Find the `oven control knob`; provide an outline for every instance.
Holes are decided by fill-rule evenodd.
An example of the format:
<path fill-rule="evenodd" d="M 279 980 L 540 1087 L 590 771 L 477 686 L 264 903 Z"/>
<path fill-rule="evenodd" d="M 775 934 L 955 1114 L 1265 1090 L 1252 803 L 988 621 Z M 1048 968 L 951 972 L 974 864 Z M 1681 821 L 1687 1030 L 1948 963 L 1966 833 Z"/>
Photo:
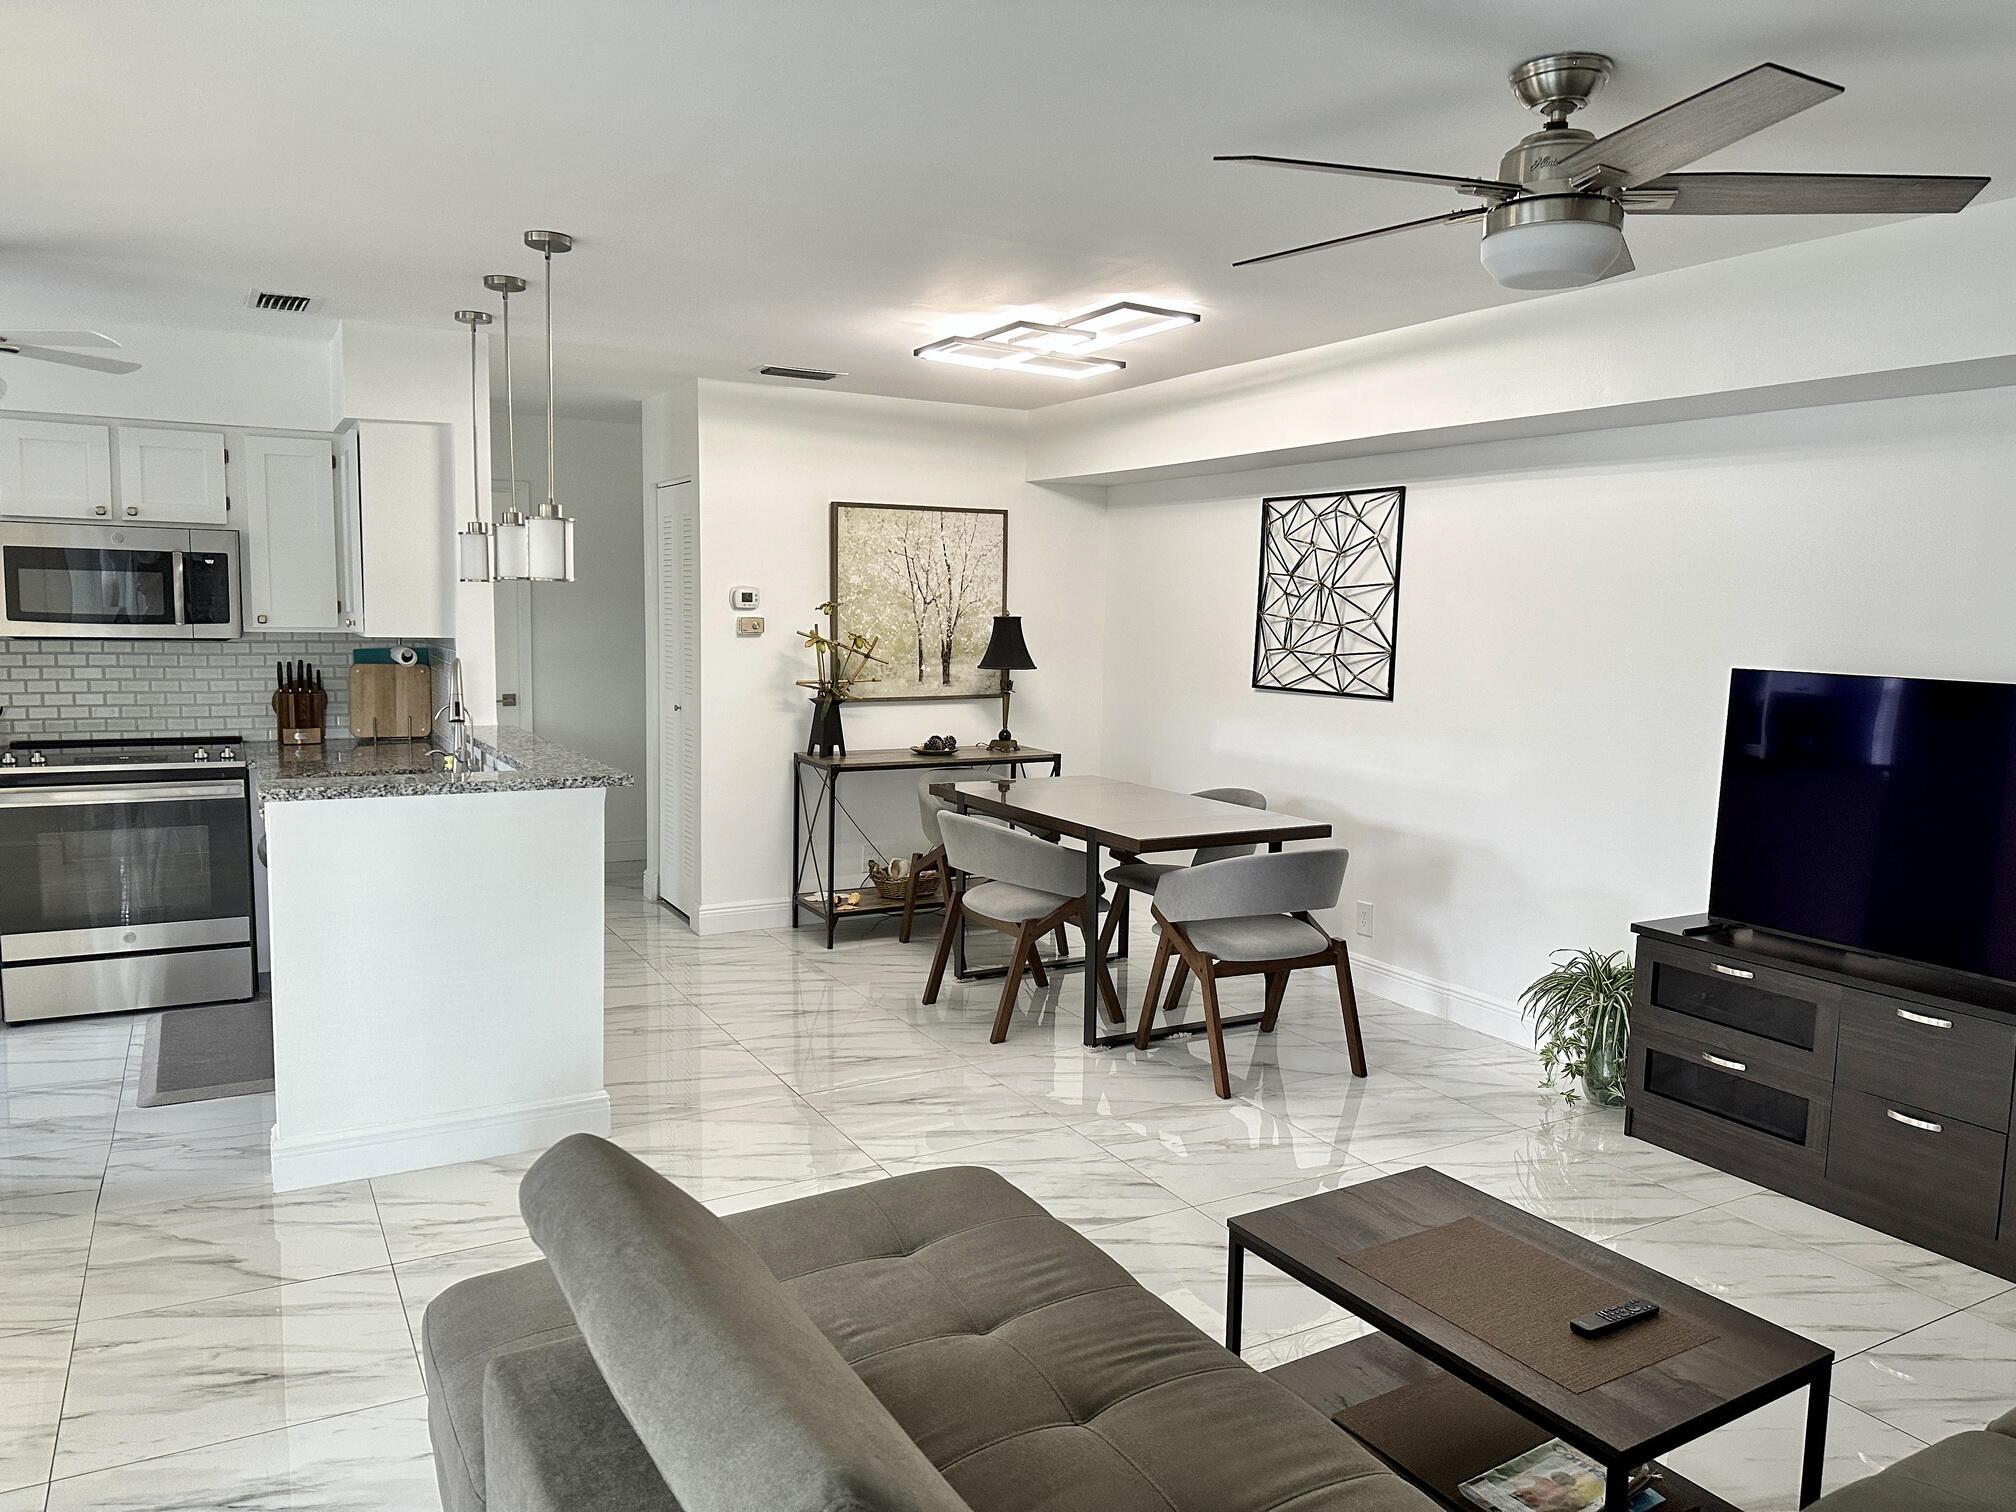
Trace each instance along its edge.
<path fill-rule="evenodd" d="M 192 759 L 199 762 L 206 762 L 211 758 L 207 748 L 199 746 L 192 753 Z"/>
<path fill-rule="evenodd" d="M 13 767 L 17 765 L 17 759 L 11 751 L 0 753 L 0 767 Z"/>
<path fill-rule="evenodd" d="M 219 755 L 219 759 L 226 761 L 236 761 L 238 758 L 234 747 L 226 746 L 221 749 Z"/>
<path fill-rule="evenodd" d="M 39 766 L 46 765 L 46 757 L 42 752 L 38 751 L 31 755 L 30 762 L 30 766 Z"/>

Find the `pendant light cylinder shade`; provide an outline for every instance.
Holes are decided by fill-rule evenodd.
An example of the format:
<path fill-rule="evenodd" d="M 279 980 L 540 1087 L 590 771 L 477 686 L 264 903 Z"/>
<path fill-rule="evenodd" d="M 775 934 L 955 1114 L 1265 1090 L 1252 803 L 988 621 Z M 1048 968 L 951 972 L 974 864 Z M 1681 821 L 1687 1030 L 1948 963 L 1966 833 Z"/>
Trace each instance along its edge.
<path fill-rule="evenodd" d="M 495 545 L 496 539 L 494 528 L 487 521 L 475 520 L 466 524 L 458 534 L 458 573 L 460 581 L 477 583 L 492 582 L 496 575 Z"/>
<path fill-rule="evenodd" d="M 500 581 L 525 581 L 529 576 L 529 556 L 528 523 L 522 513 L 514 508 L 507 511 L 495 530 L 495 578 Z"/>
<path fill-rule="evenodd" d="M 573 518 L 542 512 L 525 523 L 528 545 L 527 576 L 534 581 L 571 582 L 575 580 L 574 549 L 574 522 Z"/>

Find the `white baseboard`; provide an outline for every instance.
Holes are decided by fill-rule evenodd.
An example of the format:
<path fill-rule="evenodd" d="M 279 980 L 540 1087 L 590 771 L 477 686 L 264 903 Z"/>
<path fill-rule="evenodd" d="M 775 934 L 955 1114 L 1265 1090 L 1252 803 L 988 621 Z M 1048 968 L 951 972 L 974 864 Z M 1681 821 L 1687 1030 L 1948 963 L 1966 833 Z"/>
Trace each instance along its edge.
<path fill-rule="evenodd" d="M 1534 1043 L 1531 1026 L 1522 1018 L 1517 1005 L 1413 970 L 1353 953 L 1352 962 L 1355 985 L 1409 1008 L 1449 1020 L 1464 1027 L 1528 1048 Z"/>
<path fill-rule="evenodd" d="M 288 1191 L 545 1148 L 569 1133 L 584 1132 L 605 1135 L 610 1131 L 610 1104 L 606 1091 L 349 1131 L 292 1141 L 275 1134 L 271 1144 L 272 1185 L 276 1191 Z"/>
<path fill-rule="evenodd" d="M 693 916 L 691 922 L 695 933 L 702 935 L 721 934 L 791 926 L 791 900 L 787 899 L 750 900 L 734 903 L 701 907 Z"/>

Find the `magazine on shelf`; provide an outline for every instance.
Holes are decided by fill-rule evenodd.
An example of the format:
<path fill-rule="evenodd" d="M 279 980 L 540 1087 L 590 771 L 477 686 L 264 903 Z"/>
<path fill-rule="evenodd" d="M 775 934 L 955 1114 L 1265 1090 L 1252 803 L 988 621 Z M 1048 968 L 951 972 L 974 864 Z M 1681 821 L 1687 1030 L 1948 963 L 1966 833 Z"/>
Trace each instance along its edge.
<path fill-rule="evenodd" d="M 1557 1438 L 1528 1451 L 1462 1484 L 1459 1489 L 1469 1501 L 1492 1512 L 1585 1512 L 1603 1505 L 1606 1475 L 1600 1465 Z M 1649 1472 L 1641 1471 L 1634 1479 L 1630 1512 L 1649 1512 L 1666 1498 L 1651 1484 Z"/>

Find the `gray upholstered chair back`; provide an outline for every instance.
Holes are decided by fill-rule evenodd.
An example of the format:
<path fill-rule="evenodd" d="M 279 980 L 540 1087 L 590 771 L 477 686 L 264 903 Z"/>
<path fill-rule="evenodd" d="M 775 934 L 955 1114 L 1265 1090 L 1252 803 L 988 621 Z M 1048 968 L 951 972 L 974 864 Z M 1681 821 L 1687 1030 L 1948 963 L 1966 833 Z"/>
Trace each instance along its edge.
<path fill-rule="evenodd" d="M 1254 790 L 1234 787 L 1223 787 L 1196 791 L 1193 796 L 1264 810 L 1268 805 L 1264 795 Z M 1194 865 L 1254 854 L 1257 847 L 1251 844 L 1201 847 L 1194 856 Z"/>
<path fill-rule="evenodd" d="M 1162 879 L 1155 894 L 1155 909 L 1172 922 L 1180 922 L 1311 912 L 1336 905 L 1348 863 L 1347 849 L 1329 847 L 1225 859 L 1185 868 Z"/>
<path fill-rule="evenodd" d="M 1084 893 L 1084 858 L 1081 852 L 968 815 L 945 811 L 938 819 L 948 862 L 953 869 L 1063 897 L 1081 897 Z"/>
<path fill-rule="evenodd" d="M 932 784 L 946 780 L 943 775 L 928 775 L 918 780 L 917 797 L 920 821 L 927 841 L 927 848 L 934 849 L 943 843 L 939 822 L 940 815 L 954 810 L 954 805 L 948 800 L 938 797 L 931 792 Z"/>

